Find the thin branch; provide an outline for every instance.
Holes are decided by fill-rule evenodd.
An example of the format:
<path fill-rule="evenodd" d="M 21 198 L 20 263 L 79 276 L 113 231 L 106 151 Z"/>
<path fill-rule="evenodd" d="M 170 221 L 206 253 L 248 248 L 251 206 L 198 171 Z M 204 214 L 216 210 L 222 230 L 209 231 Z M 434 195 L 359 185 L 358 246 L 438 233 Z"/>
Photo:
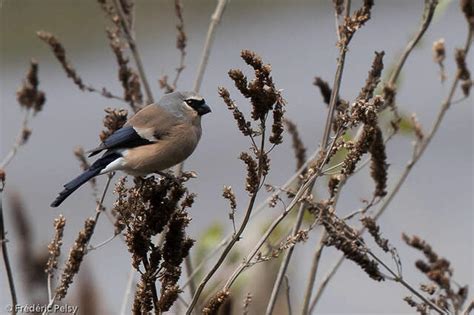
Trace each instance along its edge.
<path fill-rule="evenodd" d="M 194 84 L 193 90 L 198 93 L 200 89 L 204 75 L 208 62 L 210 55 L 211 50 L 215 35 L 216 29 L 220 22 L 224 11 L 227 5 L 228 0 L 217 0 L 217 4 L 214 13 L 212 14 L 211 19 L 203 48 L 201 60 L 198 69 L 196 77 Z M 184 166 L 184 161 L 177 166 L 175 173 L 179 175 L 183 172 Z"/>
<path fill-rule="evenodd" d="M 474 309 L 474 300 L 472 300 L 461 313 L 463 315 L 469 315 Z"/>
<path fill-rule="evenodd" d="M 229 243 L 225 248 L 218 260 L 213 267 L 200 283 L 192 300 L 186 312 L 186 315 L 190 315 L 192 312 L 206 284 L 220 267 L 233 247 L 240 239 L 250 219 L 251 214 L 259 191 L 260 191 L 261 185 L 259 185 L 259 188 L 254 191 L 251 196 L 249 202 L 244 218 L 237 232 L 233 236 Z M 263 176 L 262 174 L 263 168 L 262 169 L 263 157 L 261 153 L 259 157 L 258 170 L 258 183 L 262 182 Z M 265 152 L 265 129 L 264 122 L 262 122 L 262 131 L 260 148 L 260 152 Z"/>
<path fill-rule="evenodd" d="M 210 22 L 204 46 L 202 53 L 201 61 L 199 65 L 194 86 L 193 91 L 199 92 L 204 74 L 205 70 L 207 66 L 211 50 L 215 35 L 216 28 L 220 22 L 224 11 L 229 0 L 217 0 L 217 5 L 214 12 L 211 17 L 211 22 Z"/>
<path fill-rule="evenodd" d="M 196 284 L 191 277 L 191 276 L 193 273 L 193 268 L 191 258 L 189 254 L 185 259 L 185 265 L 186 273 L 189 279 L 190 279 L 189 284 L 189 289 L 191 297 L 191 298 L 195 295 L 196 291 Z"/>
<path fill-rule="evenodd" d="M 31 109 L 26 109 L 23 118 L 19 133 L 18 134 L 16 140 L 14 144 L 3 160 L 1 161 L 0 165 L 0 169 L 5 169 L 15 156 L 21 146 L 25 143 L 24 138 L 24 131 L 29 129 L 28 126 L 29 121 L 31 114 Z"/>
<path fill-rule="evenodd" d="M 420 158 L 436 133 L 447 111 L 452 103 L 453 98 L 459 82 L 459 75 L 456 75 L 448 95 L 444 101 L 442 102 L 440 110 L 430 131 L 423 141 L 413 152 L 413 157 L 407 163 L 403 172 L 394 187 L 386 198 L 384 202 L 374 215 L 374 219 L 377 220 L 385 211 L 405 182 L 413 167 Z M 324 279 L 321 285 L 318 289 L 317 293 L 311 304 L 311 308 L 310 312 L 312 311 L 319 300 L 327 284 L 338 270 L 345 256 L 341 256 L 337 262 L 333 266 L 330 271 Z M 466 56 L 472 43 L 472 28 L 469 28 L 466 42 L 464 48 Z M 362 234 L 366 228 L 362 228 L 359 233 Z"/>
<path fill-rule="evenodd" d="M 127 18 L 119 1 L 120 0 L 113 0 L 114 5 L 116 10 L 119 15 L 122 28 L 125 34 L 131 51 L 136 63 L 137 68 L 147 96 L 147 104 L 150 104 L 154 102 L 153 93 L 152 95 L 151 89 L 146 76 L 140 54 L 139 55 L 138 49 Z"/>
<path fill-rule="evenodd" d="M 120 311 L 120 315 L 124 315 L 127 314 L 127 306 L 128 302 L 131 292 L 131 290 L 133 283 L 135 272 L 135 268 L 132 266 L 130 270 L 129 275 L 127 281 L 126 287 L 122 300 Z"/>
<path fill-rule="evenodd" d="M 367 254 L 369 255 L 373 258 L 381 265 L 391 274 L 394 276 L 394 281 L 398 282 L 419 298 L 430 307 L 437 312 L 442 315 L 447 314 L 446 312 L 442 310 L 436 305 L 417 291 L 408 283 L 404 280 L 400 274 L 398 274 L 394 271 L 386 264 L 379 258 L 369 250 L 367 250 Z"/>
<path fill-rule="evenodd" d="M 291 299 L 290 292 L 290 288 L 289 279 L 287 275 L 285 275 L 286 289 L 286 297 L 287 301 L 288 313 L 290 315 L 292 315 Z"/>
<path fill-rule="evenodd" d="M 316 247 L 315 252 L 311 266 L 310 273 L 308 278 L 308 282 L 303 301 L 302 313 L 303 315 L 310 314 L 311 311 L 308 312 L 310 302 L 317 273 L 319 268 L 319 264 L 321 256 L 324 246 L 324 241 L 326 234 L 325 230 L 323 230 L 320 237 L 319 241 Z"/>
<path fill-rule="evenodd" d="M 115 173 L 110 173 L 107 178 L 107 181 L 105 185 L 99 202 L 96 207 L 96 213 L 94 219 L 94 224 L 92 227 L 92 233 L 94 232 L 96 225 L 97 227 L 97 222 L 99 218 L 101 213 L 103 212 L 102 207 L 106 194 L 110 185 L 111 179 L 113 178 L 114 174 Z M 47 306 L 42 314 L 44 315 L 49 314 L 49 310 L 52 310 L 52 306 L 55 302 L 57 297 L 57 293 L 56 292 L 52 298 L 50 298 L 50 299 Z"/>
<path fill-rule="evenodd" d="M 186 47 L 186 43 L 187 39 L 184 29 L 184 21 L 182 13 L 183 4 L 182 6 L 181 0 L 175 0 L 175 11 L 178 22 L 176 26 L 178 32 L 177 37 L 177 47 L 180 52 L 180 60 L 179 65 L 176 69 L 176 74 L 174 79 L 172 83 L 172 88 L 176 89 L 179 78 L 181 74 L 185 67 Z"/>
<path fill-rule="evenodd" d="M 2 254 L 7 276 L 8 279 L 9 289 L 11 297 L 11 314 L 16 314 L 17 299 L 14 281 L 8 254 L 7 245 L 7 241 L 5 237 L 4 221 L 3 212 L 3 204 L 2 200 L 3 194 L 3 183 L 0 183 L 1 187 L 0 188 L 0 241 L 2 249 Z"/>
<path fill-rule="evenodd" d="M 331 151 L 336 141 L 337 137 L 335 137 L 320 166 L 303 184 L 296 193 L 288 206 L 284 210 L 272 223 L 260 239 L 255 246 L 246 257 L 245 259 L 235 270 L 224 286 L 223 290 L 228 291 L 234 282 L 237 278 L 244 270 L 248 266 L 250 262 L 258 252 L 265 242 L 275 229 L 281 222 L 301 200 L 305 195 L 310 186 L 312 186 L 318 177 L 321 176 L 321 172 L 320 168 L 327 162 L 330 157 Z"/>
<path fill-rule="evenodd" d="M 105 240 L 100 243 L 96 245 L 89 245 L 88 249 L 86 250 L 91 251 L 96 250 L 106 245 L 112 241 L 119 235 L 122 235 L 120 234 L 115 234 L 114 232 L 114 234 Z"/>
<path fill-rule="evenodd" d="M 394 86 L 408 57 L 423 35 L 430 24 L 437 4 L 437 0 L 427 0 L 425 4 L 423 15 L 422 22 L 418 31 L 412 39 L 408 43 L 388 81 L 387 86 L 392 87 Z M 315 305 L 321 296 L 323 291 L 334 274 L 342 263 L 344 256 L 341 256 L 333 267 L 334 269 L 329 272 L 318 289 L 315 299 L 311 302 L 310 313 L 314 310 Z M 315 252 L 313 262 L 319 263 L 319 258 L 316 258 L 321 255 L 321 253 L 323 246 L 322 246 Z M 317 266 L 312 266 L 312 270 L 317 268 Z M 313 285 L 308 285 L 308 287 L 313 287 Z M 390 136 L 387 140 L 391 139 L 391 136 Z M 399 187 L 395 189 L 398 191 Z M 316 279 L 312 277 L 309 279 Z M 388 199 L 390 199 L 389 195 Z"/>
<path fill-rule="evenodd" d="M 391 75 L 387 83 L 387 85 L 391 86 L 395 84 L 408 57 L 423 35 L 429 26 L 431 22 L 438 0 L 425 0 L 425 5 L 421 24 L 418 31 L 408 43 L 404 50 Z"/>
<path fill-rule="evenodd" d="M 11 298 L 11 313 L 16 314 L 17 297 L 16 292 L 13 275 L 10 263 L 8 252 L 6 235 L 3 212 L 3 197 L 4 183 L 2 178 L 0 181 L 0 240 L 2 251 L 2 255 L 6 271 L 9 287 Z M 14 144 L 10 150 L 0 164 L 0 170 L 4 170 L 8 164 L 12 161 L 18 151 L 19 148 L 25 143 L 24 138 L 24 131 L 28 129 L 28 124 L 31 111 L 30 109 L 26 109 L 22 122 L 21 128 Z"/>
<path fill-rule="evenodd" d="M 322 139 L 321 148 L 323 150 L 327 147 L 330 137 L 333 124 L 333 118 L 339 93 L 342 77 L 345 62 L 345 58 L 349 41 L 342 41 L 342 44 L 339 50 L 339 56 L 337 62 L 337 66 L 330 98 L 329 108 L 326 121 L 324 132 Z M 278 292 L 292 256 L 295 247 L 290 247 L 287 251 L 281 265 L 273 287 L 271 296 L 265 313 L 268 315 L 272 314 L 278 294 Z M 291 233 L 294 235 L 298 232 L 301 226 L 305 210 L 305 204 L 303 201 L 299 207 L 296 222 Z M 345 18 L 347 19 L 349 15 L 351 2 L 350 0 L 345 0 Z M 315 181 L 314 181 L 305 194 L 310 194 L 314 187 Z"/>
<path fill-rule="evenodd" d="M 84 84 L 83 86 L 85 91 L 98 94 L 106 98 L 109 98 L 119 100 L 123 102 L 127 102 L 126 101 L 124 98 L 111 93 L 110 91 L 105 88 L 99 89 L 98 89 L 91 85 L 88 85 Z"/>
<path fill-rule="evenodd" d="M 311 302 L 311 305 L 308 314 L 312 314 L 316 305 L 320 298 L 323 292 L 327 285 L 334 275 L 340 266 L 344 261 L 344 255 L 341 255 L 341 256 L 326 275 L 321 282 L 319 287 L 314 298 Z"/>

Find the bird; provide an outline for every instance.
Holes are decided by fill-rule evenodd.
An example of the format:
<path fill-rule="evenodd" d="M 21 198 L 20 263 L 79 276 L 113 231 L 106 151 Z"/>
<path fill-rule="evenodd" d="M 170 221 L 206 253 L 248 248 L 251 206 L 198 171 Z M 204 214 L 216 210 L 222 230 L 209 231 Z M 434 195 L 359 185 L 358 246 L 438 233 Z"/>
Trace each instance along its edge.
<path fill-rule="evenodd" d="M 150 104 L 140 110 L 125 123 L 123 127 L 114 132 L 97 147 L 89 151 L 89 158 L 103 152 L 102 156 L 80 175 L 66 184 L 55 200 L 51 203 L 51 207 L 57 207 L 68 197 L 81 186 L 92 178 L 96 176 L 120 170 L 130 175 L 137 176 L 146 176 L 153 173 L 164 174 L 161 172 L 182 162 L 190 156 L 196 148 L 202 134 L 201 117 L 211 111 L 204 98 L 195 92 L 177 91 L 165 95 L 156 103 Z"/>

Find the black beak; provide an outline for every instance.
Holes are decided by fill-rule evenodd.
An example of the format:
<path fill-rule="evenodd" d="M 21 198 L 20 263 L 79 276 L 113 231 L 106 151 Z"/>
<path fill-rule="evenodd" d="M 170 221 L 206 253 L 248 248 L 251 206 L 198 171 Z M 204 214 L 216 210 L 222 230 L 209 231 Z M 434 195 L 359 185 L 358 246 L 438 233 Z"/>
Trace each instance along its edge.
<path fill-rule="evenodd" d="M 206 104 L 205 103 L 200 106 L 199 105 L 198 113 L 201 117 L 202 116 L 206 114 L 211 112 L 211 108 Z"/>

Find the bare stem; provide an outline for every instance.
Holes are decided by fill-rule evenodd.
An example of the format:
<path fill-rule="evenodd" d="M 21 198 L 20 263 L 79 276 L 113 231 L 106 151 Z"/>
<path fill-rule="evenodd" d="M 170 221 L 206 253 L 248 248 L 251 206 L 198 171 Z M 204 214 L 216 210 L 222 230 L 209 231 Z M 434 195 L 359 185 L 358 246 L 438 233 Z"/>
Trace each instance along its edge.
<path fill-rule="evenodd" d="M 225 291 L 229 290 L 232 285 L 237 278 L 249 265 L 251 261 L 255 256 L 271 234 L 274 230 L 281 222 L 291 211 L 300 201 L 305 195 L 308 189 L 313 185 L 317 178 L 321 175 L 321 171 L 322 165 L 325 165 L 330 156 L 330 152 L 336 141 L 336 138 L 332 142 L 330 147 L 326 154 L 326 155 L 320 166 L 303 184 L 296 193 L 294 197 L 291 201 L 289 205 L 285 207 L 284 211 L 275 219 L 260 239 L 254 248 L 250 252 L 245 259 L 235 270 L 224 286 L 223 290 Z"/>
<path fill-rule="evenodd" d="M 319 268 L 319 264 L 321 256 L 324 246 L 324 240 L 326 233 L 324 229 L 321 233 L 320 238 L 317 245 L 311 266 L 308 282 L 303 301 L 302 314 L 305 315 L 310 313 L 308 311 L 312 293 L 317 273 Z"/>
<path fill-rule="evenodd" d="M 419 298 L 425 303 L 431 307 L 431 308 L 437 312 L 442 315 L 447 314 L 446 312 L 442 310 L 432 302 L 426 298 L 416 290 L 408 283 L 404 280 L 400 274 L 398 274 L 394 271 L 386 264 L 369 250 L 368 249 L 367 254 L 368 254 L 384 267 L 389 273 L 393 275 L 395 280 L 394 281 L 398 282 Z"/>
<path fill-rule="evenodd" d="M 14 281 L 10 263 L 8 254 L 7 245 L 7 241 L 5 237 L 4 221 L 3 212 L 2 198 L 3 192 L 3 187 L 0 187 L 0 241 L 2 250 L 2 254 L 5 267 L 7 275 L 9 287 L 11 298 L 11 314 L 16 314 L 17 297 L 16 294 Z"/>
<path fill-rule="evenodd" d="M 233 236 L 229 243 L 225 248 L 218 260 L 213 267 L 201 282 L 197 289 L 195 294 L 186 312 L 186 315 L 190 315 L 198 300 L 206 284 L 220 267 L 229 253 L 237 242 L 239 241 L 250 219 L 252 211 L 253 210 L 256 198 L 261 188 L 257 188 L 252 194 L 250 198 L 248 206 L 243 220 L 237 232 Z M 262 125 L 262 131 L 260 148 L 260 152 L 265 152 L 265 127 L 263 122 Z M 258 181 L 261 182 L 263 177 L 262 172 L 262 166 L 263 160 L 261 154 L 259 158 L 258 169 Z"/>
<path fill-rule="evenodd" d="M 135 272 L 135 268 L 132 266 L 130 270 L 125 291 L 123 296 L 120 311 L 120 315 L 124 315 L 127 314 L 127 310 L 126 312 L 128 302 L 131 292 L 131 290 L 133 283 Z"/>
<path fill-rule="evenodd" d="M 411 52 L 418 43 L 421 38 L 424 34 L 431 22 L 438 0 L 426 0 L 421 24 L 418 31 L 408 43 L 404 50 L 391 75 L 387 84 L 390 85 L 394 85 L 396 82 L 407 59 Z"/>
<path fill-rule="evenodd" d="M 110 185 L 111 179 L 113 178 L 114 174 L 115 173 L 109 173 L 107 179 L 107 181 L 105 185 L 100 199 L 96 207 L 94 221 L 94 223 L 92 227 L 92 232 L 90 233 L 94 233 L 95 227 L 97 226 L 97 222 L 99 218 L 101 213 L 103 212 L 102 207 L 106 194 Z M 49 311 L 56 300 L 57 296 L 56 292 L 50 300 L 49 299 L 48 305 L 45 310 L 42 314 L 44 315 L 49 314 L 48 309 Z"/>
<path fill-rule="evenodd" d="M 217 5 L 213 14 L 212 14 L 204 46 L 202 53 L 201 61 L 199 65 L 195 82 L 193 90 L 199 92 L 204 74 L 206 68 L 208 63 L 209 58 L 212 45 L 215 35 L 216 28 L 220 22 L 222 16 L 227 4 L 228 0 L 217 0 Z"/>
<path fill-rule="evenodd" d="M 447 111 L 452 103 L 455 92 L 459 82 L 459 76 L 457 73 L 447 97 L 441 104 L 440 110 L 430 131 L 423 141 L 413 152 L 413 156 L 407 163 L 403 172 L 397 181 L 394 187 L 388 195 L 381 206 L 374 215 L 374 219 L 377 220 L 385 211 L 399 191 L 410 173 L 413 167 L 421 157 L 437 131 Z M 314 309 L 328 283 L 335 274 L 341 265 L 345 256 L 341 256 L 331 269 L 327 275 L 323 280 L 319 288 L 315 297 L 311 303 L 311 307 L 310 312 Z M 469 28 L 466 42 L 464 47 L 464 51 L 467 56 L 472 42 L 472 28 Z M 363 228 L 358 232 L 361 234 L 366 230 Z"/>
<path fill-rule="evenodd" d="M 5 267 L 8 280 L 10 294 L 11 296 L 11 313 L 16 314 L 17 297 L 15 287 L 13 276 L 8 253 L 7 242 L 5 230 L 3 211 L 3 197 L 4 183 L 0 181 L 0 240 L 2 251 L 2 255 Z M 18 135 L 14 144 L 10 150 L 0 164 L 0 168 L 1 170 L 5 169 L 8 164 L 12 161 L 19 149 L 24 143 L 23 135 L 24 131 L 28 129 L 28 124 L 31 111 L 30 110 L 26 110 L 23 118 L 21 127 Z"/>
<path fill-rule="evenodd" d="M 16 140 L 14 144 L 3 160 L 0 163 L 0 169 L 5 169 L 8 165 L 13 159 L 21 146 L 25 143 L 23 138 L 23 134 L 25 130 L 28 130 L 28 125 L 31 113 L 31 109 L 26 109 L 23 118 L 19 133 L 18 134 Z"/>
<path fill-rule="evenodd" d="M 331 93 L 329 106 L 321 147 L 324 150 L 327 146 L 330 138 L 333 122 L 333 118 L 341 83 L 345 60 L 348 42 L 344 41 L 340 48 L 336 71 L 334 79 L 333 88 Z M 268 315 L 272 314 L 277 298 L 280 287 L 293 253 L 295 247 L 290 247 L 286 253 L 280 268 L 272 290 L 272 293 L 265 313 Z M 305 210 L 305 204 L 303 201 L 299 207 L 296 222 L 291 233 L 294 235 L 298 232 L 301 226 Z M 349 17 L 351 1 L 347 0 L 345 2 L 345 17 Z M 314 187 L 315 182 L 314 180 L 305 194 L 310 194 Z"/>
<path fill-rule="evenodd" d="M 228 0 L 217 0 L 217 4 L 214 12 L 212 15 L 202 53 L 201 61 L 200 62 L 197 73 L 193 89 L 195 92 L 199 92 L 204 75 L 208 62 L 210 55 L 211 50 L 215 35 L 216 28 L 220 22 L 224 11 L 226 7 Z M 179 175 L 183 172 L 184 166 L 184 161 L 177 166 L 175 173 Z"/>
<path fill-rule="evenodd" d="M 191 258 L 189 254 L 185 259 L 185 266 L 187 275 L 190 280 L 189 283 L 189 289 L 191 297 L 192 297 L 195 295 L 196 291 L 196 284 L 191 277 L 191 276 L 193 273 L 193 268 Z"/>
<path fill-rule="evenodd" d="M 474 300 L 472 300 L 461 313 L 463 315 L 469 315 L 474 309 Z"/>
<path fill-rule="evenodd" d="M 153 93 L 152 95 L 151 89 L 146 76 L 140 54 L 139 54 L 135 39 L 132 33 L 131 27 L 121 5 L 119 0 L 113 0 L 115 8 L 119 15 L 122 28 L 126 36 L 130 49 L 135 60 L 136 65 L 147 96 L 147 103 L 150 104 L 154 102 Z"/>

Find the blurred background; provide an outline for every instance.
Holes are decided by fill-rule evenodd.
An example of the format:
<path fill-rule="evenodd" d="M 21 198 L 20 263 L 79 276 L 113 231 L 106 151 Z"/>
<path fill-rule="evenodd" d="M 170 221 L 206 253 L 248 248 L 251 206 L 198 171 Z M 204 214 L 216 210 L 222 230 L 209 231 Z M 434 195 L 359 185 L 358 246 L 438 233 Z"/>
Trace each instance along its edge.
<path fill-rule="evenodd" d="M 105 107 L 128 108 L 127 104 L 80 91 L 66 76 L 47 45 L 37 38 L 36 31 L 45 30 L 57 35 L 68 52 L 68 57 L 84 81 L 98 88 L 106 87 L 116 94 L 122 95 L 115 58 L 110 50 L 104 29 L 106 21 L 97 1 L 7 0 L 2 2 L 0 22 L 0 157 L 5 156 L 15 141 L 23 115 L 15 94 L 33 57 L 39 62 L 40 89 L 46 92 L 47 100 L 43 110 L 31 120 L 32 136 L 7 169 L 4 212 L 9 247 L 20 303 L 26 303 L 27 282 L 22 275 L 18 232 L 13 223 L 12 200 L 16 194 L 22 201 L 31 224 L 35 254 L 44 253 L 53 233 L 52 221 L 62 212 L 67 219 L 63 252 L 67 253 L 85 219 L 95 213 L 95 202 L 89 186 L 85 185 L 58 209 L 51 209 L 49 205 L 64 183 L 81 171 L 73 153 L 74 147 L 92 148 L 97 144 Z M 250 146 L 235 126 L 231 114 L 217 94 L 217 86 L 227 86 L 243 111 L 248 113 L 248 105 L 238 95 L 226 73 L 229 69 L 238 67 L 250 73 L 239 56 L 241 48 L 255 50 L 272 66 L 274 80 L 287 101 L 287 117 L 296 122 L 309 153 L 318 148 L 322 135 L 327 110 L 318 91 L 312 84 L 315 75 L 333 82 L 337 55 L 334 15 L 331 1 L 242 1 L 229 2 L 217 32 L 201 91 L 214 112 L 203 119 L 203 135 L 197 150 L 185 163 L 185 169 L 197 172 L 198 178 L 188 182 L 188 188 L 199 196 L 191 210 L 192 221 L 187 231 L 198 241 L 192 252 L 195 257 L 211 232 L 211 247 L 232 229 L 227 202 L 221 197 L 223 185 L 232 185 L 237 196 L 238 208 L 236 219 L 240 223 L 248 196 L 244 189 L 245 172 L 238 154 Z M 397 248 L 403 263 L 405 278 L 415 286 L 425 280 L 413 264 L 420 254 L 401 242 L 400 233 L 416 234 L 428 240 L 437 252 L 451 261 L 455 279 L 462 285 L 473 285 L 473 103 L 471 98 L 452 107 L 433 141 L 380 222 L 382 232 Z M 464 44 L 467 26 L 457 1 L 443 1 L 421 44 L 411 54 L 403 71 L 397 100 L 401 111 L 409 116 L 414 111 L 427 132 L 446 94 L 454 73 L 453 51 Z M 350 45 L 340 95 L 349 101 L 355 98 L 364 82 L 375 52 L 384 49 L 386 69 L 394 61 L 418 26 L 423 8 L 423 1 L 386 1 L 376 1 L 371 19 L 355 36 Z M 414 311 L 401 300 L 409 292 L 394 283 L 373 281 L 352 262 L 345 262 L 329 286 L 316 310 L 318 314 L 409 313 Z M 176 37 L 174 1 L 138 0 L 136 7 L 136 38 L 155 98 L 163 94 L 157 79 L 166 74 L 173 78 L 180 57 L 175 46 Z M 87 255 L 79 275 L 93 287 L 102 314 L 118 314 L 130 268 L 130 256 L 122 241 L 117 238 L 104 247 Z M 215 2 L 184 0 L 185 31 L 188 37 L 186 67 L 178 84 L 178 89 L 192 89 L 205 37 Z M 299 312 L 314 247 L 318 240 L 319 229 L 315 229 L 306 243 L 297 245 L 289 272 L 293 310 Z M 362 200 L 370 198 L 374 186 L 366 170 L 351 178 L 341 197 L 337 212 L 348 213 L 363 206 Z M 295 163 L 290 138 L 286 134 L 284 143 L 273 151 L 269 184 L 281 185 L 294 173 Z M 411 155 L 412 134 L 395 136 L 388 146 L 389 186 L 395 182 Z M 438 66 L 432 60 L 431 42 L 445 37 L 447 52 L 446 66 L 448 78 L 444 84 L 440 83 Z M 243 275 L 246 285 L 235 287 L 244 294 L 265 290 L 264 281 L 248 272 Z M 113 225 L 103 216 L 90 244 L 98 244 L 113 234 Z M 0 314 L 10 301 L 3 264 L 0 273 Z M 324 252 L 319 280 L 340 254 L 331 248 Z M 76 280 L 67 300 L 74 301 L 78 293 Z M 104 203 L 108 208 L 113 204 L 114 197 L 111 192 Z M 268 215 L 280 214 L 280 208 L 273 208 Z M 243 238 L 254 238 L 250 228 Z M 105 178 L 99 178 L 99 189 L 105 184 Z M 473 57 L 467 57 L 468 65 L 474 65 Z M 353 9 L 361 2 L 353 0 Z M 236 297 L 235 305 L 244 303 Z M 280 307 L 279 315 L 287 311 Z"/>

